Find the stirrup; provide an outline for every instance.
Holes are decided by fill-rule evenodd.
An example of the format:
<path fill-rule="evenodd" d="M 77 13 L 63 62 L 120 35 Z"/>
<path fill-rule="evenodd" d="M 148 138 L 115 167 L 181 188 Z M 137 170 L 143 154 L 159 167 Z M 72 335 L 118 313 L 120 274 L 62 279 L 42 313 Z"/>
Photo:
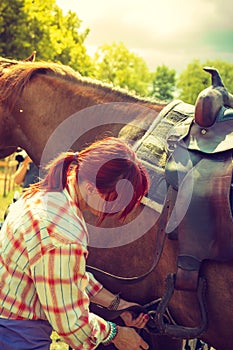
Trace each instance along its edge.
<path fill-rule="evenodd" d="M 164 314 L 170 300 L 174 292 L 175 280 L 175 274 L 168 274 L 166 280 L 166 291 L 157 309 L 156 316 L 155 320 L 161 335 L 162 334 L 177 338 L 186 339 L 193 339 L 198 337 L 207 327 L 207 313 L 206 306 L 204 300 L 206 289 L 207 283 L 205 278 L 199 277 L 197 293 L 200 309 L 202 322 L 199 327 L 186 327 L 181 325 L 173 324 L 165 324 L 164 319 Z"/>

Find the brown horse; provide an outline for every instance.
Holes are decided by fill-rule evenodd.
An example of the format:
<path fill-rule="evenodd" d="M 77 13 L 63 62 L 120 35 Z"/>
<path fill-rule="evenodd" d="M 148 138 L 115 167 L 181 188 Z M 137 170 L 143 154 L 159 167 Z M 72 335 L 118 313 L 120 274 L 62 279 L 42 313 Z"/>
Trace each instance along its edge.
<path fill-rule="evenodd" d="M 18 147 L 24 148 L 36 164 L 42 166 L 60 152 L 71 148 L 77 150 L 97 139 L 107 135 L 122 136 L 134 144 L 145 134 L 153 120 L 160 121 L 159 112 L 166 106 L 163 104 L 142 100 L 125 92 L 94 82 L 83 79 L 66 66 L 44 63 L 18 62 L 3 59 L 0 63 L 0 157 L 4 157 Z M 144 305 L 149 303 L 164 295 L 166 275 L 177 271 L 178 241 L 174 239 L 164 239 L 162 251 L 158 250 L 162 236 L 160 231 L 165 224 L 161 218 L 161 205 L 153 209 L 142 204 L 128 219 L 123 226 L 119 224 L 117 217 L 106 220 L 100 228 L 95 227 L 95 217 L 86 216 L 90 232 L 90 251 L 88 264 L 122 278 L 113 278 L 96 271 L 98 278 L 102 280 L 106 287 L 128 299 Z M 205 277 L 208 286 L 205 298 L 205 302 L 208 313 L 208 324 L 197 336 L 219 350 L 231 350 L 233 340 L 233 299 L 233 261 L 220 261 L 206 260 L 201 264 L 200 275 Z M 175 290 L 169 304 L 170 315 L 176 323 L 192 329 L 201 322 L 199 302 L 195 291 Z M 183 341 L 163 332 L 155 334 L 145 333 L 152 349 L 181 349 Z M 163 135 L 157 134 L 157 148 L 164 150 L 165 139 Z M 162 131 L 158 127 L 158 133 Z M 164 159 L 158 162 L 164 163 Z"/>

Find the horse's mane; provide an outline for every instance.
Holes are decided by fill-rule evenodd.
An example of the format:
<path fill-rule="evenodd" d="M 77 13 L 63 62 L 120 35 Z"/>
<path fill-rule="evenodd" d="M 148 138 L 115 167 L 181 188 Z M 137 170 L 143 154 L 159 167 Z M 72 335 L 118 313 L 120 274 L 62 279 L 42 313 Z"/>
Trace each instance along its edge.
<path fill-rule="evenodd" d="M 42 61 L 30 62 L 12 60 L 3 58 L 0 58 L 0 87 L 1 89 L 0 102 L 7 101 L 10 107 L 13 107 L 16 100 L 20 95 L 25 87 L 34 76 L 41 74 L 53 77 L 84 86 L 89 86 L 104 90 L 105 93 L 114 93 L 114 97 L 117 102 L 118 98 L 122 100 L 134 102 L 142 101 L 146 103 L 152 103 L 151 99 L 145 99 L 132 94 L 126 90 L 120 89 L 93 79 L 83 77 L 77 72 L 70 67 L 65 65 Z M 161 103 L 156 101 L 156 105 L 164 105 Z"/>
<path fill-rule="evenodd" d="M 0 84 L 1 92 L 0 101 L 2 102 L 6 100 L 11 101 L 14 96 L 14 100 L 21 94 L 24 88 L 35 75 L 39 74 L 43 74 L 56 77 L 70 81 L 74 82 L 78 80 L 78 74 L 74 70 L 67 66 L 53 63 L 43 62 L 29 62 L 10 60 L 0 58 Z"/>

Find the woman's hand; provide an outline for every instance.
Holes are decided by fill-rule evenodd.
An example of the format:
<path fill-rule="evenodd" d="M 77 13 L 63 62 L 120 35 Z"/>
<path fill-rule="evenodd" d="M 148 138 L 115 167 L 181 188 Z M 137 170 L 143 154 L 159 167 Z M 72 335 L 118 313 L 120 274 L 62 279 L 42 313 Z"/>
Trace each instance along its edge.
<path fill-rule="evenodd" d="M 138 317 L 134 318 L 131 312 L 127 311 L 123 311 L 120 316 L 124 322 L 126 326 L 140 328 L 144 328 L 149 319 L 148 315 L 144 313 L 140 313 Z M 116 295 L 115 295 L 103 287 L 91 300 L 94 303 L 101 305 L 107 308 L 116 297 Z M 125 309 L 131 306 L 140 305 L 134 302 L 129 302 L 123 299 L 120 299 L 119 304 L 117 307 L 117 310 Z"/>
<path fill-rule="evenodd" d="M 122 350 L 140 350 L 144 349 L 145 350 L 149 349 L 149 346 L 140 336 L 133 328 L 126 327 L 122 327 L 118 326 L 118 333 L 115 338 L 114 337 L 113 343 L 117 349 Z"/>
<path fill-rule="evenodd" d="M 138 317 L 134 319 L 132 313 L 128 311 L 124 311 L 120 316 L 124 322 L 126 326 L 138 328 L 144 328 L 149 319 L 149 317 L 147 314 L 141 313 Z"/>
<path fill-rule="evenodd" d="M 149 319 L 149 317 L 148 315 L 144 313 L 140 313 L 137 318 L 134 318 L 131 312 L 127 311 L 123 311 L 120 316 L 124 322 L 126 326 L 140 328 L 144 328 Z M 126 300 L 121 299 L 118 309 L 118 310 L 128 308 L 128 307 L 138 305 L 138 304 L 130 302 L 124 301 Z"/>

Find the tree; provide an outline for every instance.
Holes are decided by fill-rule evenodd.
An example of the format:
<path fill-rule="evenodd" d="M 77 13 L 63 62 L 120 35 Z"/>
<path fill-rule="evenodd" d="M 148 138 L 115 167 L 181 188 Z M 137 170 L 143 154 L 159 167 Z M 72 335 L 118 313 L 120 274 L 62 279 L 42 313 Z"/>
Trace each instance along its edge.
<path fill-rule="evenodd" d="M 34 0 L 32 5 L 32 0 L 25 0 L 25 9 L 30 19 L 29 40 L 41 59 L 52 61 L 68 65 L 77 70 L 83 75 L 87 75 L 92 68 L 92 63 L 90 57 L 88 56 L 84 42 L 89 32 L 88 29 L 80 33 L 81 21 L 74 12 L 70 11 L 64 16 L 61 9 L 56 4 L 56 0 Z"/>
<path fill-rule="evenodd" d="M 170 69 L 166 66 L 164 65 L 160 65 L 162 66 L 158 66 L 154 74 L 152 74 L 152 90 L 150 94 L 152 96 L 164 101 L 168 101 L 173 99 L 173 95 L 175 88 L 176 77 L 176 73 L 174 69 Z"/>
<path fill-rule="evenodd" d="M 83 76 L 88 76 L 92 74 L 94 69 L 93 61 L 88 54 L 84 43 L 89 33 L 89 28 L 80 33 L 81 21 L 75 13 L 70 10 L 66 16 L 62 16 L 58 10 L 57 15 L 58 19 L 54 23 L 55 28 L 53 33 L 57 38 L 54 42 L 55 51 L 55 55 L 54 60 L 69 65 L 76 70 L 80 72 Z M 59 27 L 57 24 L 60 22 Z"/>
<path fill-rule="evenodd" d="M 21 54 L 23 58 L 28 56 L 27 43 L 25 43 L 25 33 L 28 23 L 28 19 L 27 15 L 24 10 L 24 0 L 1 0 L 0 5 L 0 55 L 6 57 L 19 58 Z"/>
<path fill-rule="evenodd" d="M 90 75 L 93 68 L 92 60 L 87 53 L 84 42 L 89 32 L 89 28 L 81 32 L 81 21 L 74 12 L 69 11 L 67 15 L 63 15 L 62 11 L 56 4 L 56 0 L 1 0 L 0 5 L 0 55 L 17 59 L 27 58 L 35 49 L 40 60 L 52 61 L 68 65 L 79 71 L 83 75 Z"/>
<path fill-rule="evenodd" d="M 177 81 L 177 86 L 180 92 L 179 93 L 179 98 L 185 102 L 187 103 L 194 104 L 196 100 L 199 93 L 207 86 L 209 81 L 209 77 L 208 74 L 203 71 L 202 66 L 199 60 L 195 60 L 189 64 L 188 65 L 185 70 L 181 73 Z"/>
<path fill-rule="evenodd" d="M 123 43 L 114 43 L 111 45 L 107 44 L 99 47 L 95 55 L 94 61 L 96 69 L 95 70 L 94 77 L 102 81 L 133 91 L 145 97 L 148 93 L 148 87 L 150 80 L 150 74 L 147 66 L 144 60 L 140 57 L 133 53 L 129 51 Z"/>
<path fill-rule="evenodd" d="M 190 63 L 187 67 L 180 75 L 178 79 L 177 86 L 180 89 L 179 98 L 188 103 L 195 104 L 198 94 L 204 89 L 211 85 L 211 76 L 206 72 L 203 69 L 204 66 L 211 66 L 217 68 L 222 78 L 224 84 L 229 91 L 233 91 L 233 64 L 223 61 L 219 60 L 215 61 L 208 60 L 202 65 L 199 60 L 195 60 Z"/>

